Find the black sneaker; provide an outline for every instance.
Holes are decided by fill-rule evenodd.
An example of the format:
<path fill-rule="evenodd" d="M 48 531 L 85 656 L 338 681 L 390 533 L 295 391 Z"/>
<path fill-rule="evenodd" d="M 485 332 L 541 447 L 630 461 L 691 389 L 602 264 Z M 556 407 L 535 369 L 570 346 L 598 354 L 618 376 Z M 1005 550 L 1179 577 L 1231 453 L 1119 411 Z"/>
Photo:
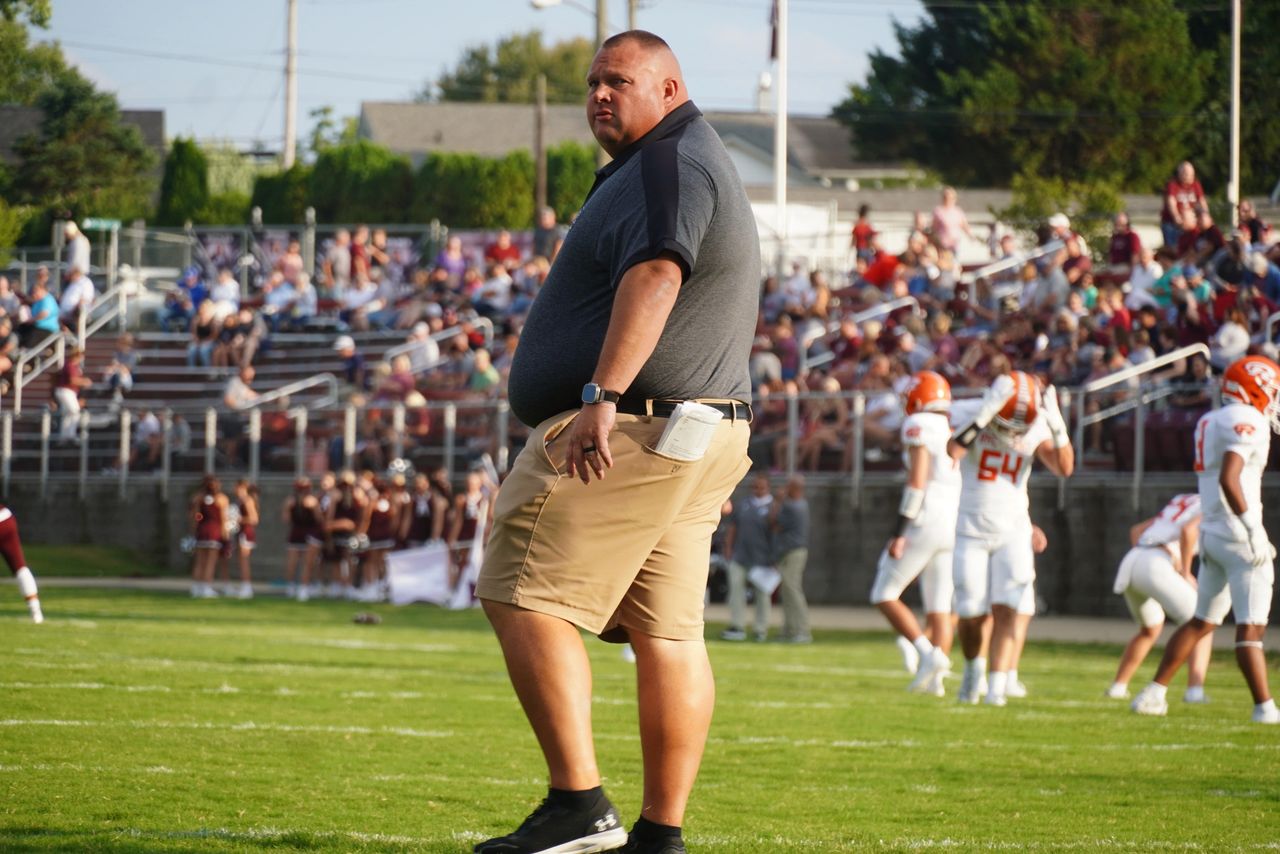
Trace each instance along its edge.
<path fill-rule="evenodd" d="M 481 842 L 474 847 L 475 854 L 591 854 L 619 849 L 627 843 L 628 837 L 617 812 L 607 797 L 601 795 L 592 807 L 585 809 L 575 809 L 554 803 L 548 798 L 511 834 Z"/>
<path fill-rule="evenodd" d="M 682 839 L 669 837 L 643 842 L 633 836 L 628 839 L 627 844 L 621 849 L 620 854 L 687 854 Z"/>

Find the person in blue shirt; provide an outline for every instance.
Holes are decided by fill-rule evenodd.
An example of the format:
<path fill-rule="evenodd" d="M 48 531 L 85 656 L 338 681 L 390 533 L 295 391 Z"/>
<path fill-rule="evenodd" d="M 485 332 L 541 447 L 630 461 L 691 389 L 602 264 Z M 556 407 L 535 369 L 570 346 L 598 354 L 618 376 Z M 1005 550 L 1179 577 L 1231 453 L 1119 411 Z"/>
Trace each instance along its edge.
<path fill-rule="evenodd" d="M 1275 303 L 1280 303 L 1280 267 L 1269 261 L 1265 255 L 1260 252 L 1254 252 L 1250 258 L 1248 270 L 1243 280 L 1246 285 L 1254 288 L 1269 300 Z"/>
<path fill-rule="evenodd" d="M 19 331 L 22 344 L 25 347 L 34 345 L 51 334 L 60 331 L 58 301 L 48 292 L 47 277 L 39 277 L 33 285 L 31 292 L 31 321 L 21 326 Z"/>

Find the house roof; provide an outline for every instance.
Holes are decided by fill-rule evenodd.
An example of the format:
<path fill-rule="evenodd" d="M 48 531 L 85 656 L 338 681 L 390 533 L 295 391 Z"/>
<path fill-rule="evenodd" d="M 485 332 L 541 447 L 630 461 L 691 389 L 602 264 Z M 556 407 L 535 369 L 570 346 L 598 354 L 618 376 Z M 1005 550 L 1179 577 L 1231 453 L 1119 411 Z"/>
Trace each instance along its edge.
<path fill-rule="evenodd" d="M 13 147 L 17 140 L 28 134 L 39 132 L 42 114 L 38 108 L 22 106 L 0 106 L 0 161 L 12 163 L 15 159 Z M 144 143 L 163 159 L 166 150 L 164 134 L 164 112 L 160 110 L 121 110 L 121 119 L 124 124 L 136 126 L 140 130 Z"/>
<path fill-rule="evenodd" d="M 360 135 L 395 151 L 419 159 L 429 151 L 438 150 L 500 156 L 517 149 L 533 148 L 534 108 L 526 104 L 441 102 L 435 103 L 390 102 L 366 102 L 361 106 Z M 792 115 L 788 127 L 788 159 L 791 167 L 815 178 L 863 174 L 871 167 L 895 167 L 899 164 L 869 163 L 857 160 L 848 129 L 830 117 Z M 774 118 L 770 113 L 726 111 L 705 111 L 704 116 L 726 142 L 733 138 L 767 158 L 772 158 Z M 548 145 L 570 140 L 594 146 L 581 105 L 548 105 Z"/>

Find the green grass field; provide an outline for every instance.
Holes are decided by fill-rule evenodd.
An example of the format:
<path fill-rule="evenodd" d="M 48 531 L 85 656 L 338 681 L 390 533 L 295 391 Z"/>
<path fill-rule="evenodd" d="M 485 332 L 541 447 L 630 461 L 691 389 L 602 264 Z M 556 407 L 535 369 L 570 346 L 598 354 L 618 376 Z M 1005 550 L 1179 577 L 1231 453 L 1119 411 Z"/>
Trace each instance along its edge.
<path fill-rule="evenodd" d="M 48 623 L 32 626 L 12 588 L 0 588 L 0 641 L 6 649 L 0 734 L 0 851 L 469 851 L 474 841 L 510 829 L 538 802 L 545 786 L 540 756 L 508 685 L 497 648 L 480 614 L 329 602 L 194 601 L 178 595 L 48 588 L 43 595 Z M 811 852 L 877 849 L 1274 850 L 1280 847 L 1280 731 L 1248 724 L 1249 700 L 1229 659 L 1215 661 L 1208 707 L 1173 706 L 1169 719 L 1142 719 L 1103 697 L 1118 650 L 1100 646 L 1032 645 L 1022 666 L 1033 697 L 999 710 L 909 695 L 889 635 L 822 634 L 809 647 L 712 643 L 720 698 L 708 750 L 685 829 L 691 852 Z M 629 824 L 637 813 L 640 777 L 632 669 L 611 646 L 590 642 L 596 669 L 596 730 L 605 783 Z M 382 614 L 379 626 L 354 625 L 351 617 L 361 608 Z"/>

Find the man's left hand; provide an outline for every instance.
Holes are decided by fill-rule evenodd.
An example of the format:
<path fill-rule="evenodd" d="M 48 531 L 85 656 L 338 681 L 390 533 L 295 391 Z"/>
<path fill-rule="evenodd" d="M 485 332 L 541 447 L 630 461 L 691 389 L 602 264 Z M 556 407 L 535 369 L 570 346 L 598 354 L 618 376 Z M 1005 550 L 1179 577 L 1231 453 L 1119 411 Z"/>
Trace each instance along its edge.
<path fill-rule="evenodd" d="M 586 484 L 590 483 L 592 472 L 601 481 L 604 477 L 605 468 L 612 468 L 613 463 L 608 441 L 608 436 L 616 422 L 616 406 L 609 402 L 584 405 L 570 427 L 566 452 L 566 459 L 569 477 L 577 476 Z"/>

